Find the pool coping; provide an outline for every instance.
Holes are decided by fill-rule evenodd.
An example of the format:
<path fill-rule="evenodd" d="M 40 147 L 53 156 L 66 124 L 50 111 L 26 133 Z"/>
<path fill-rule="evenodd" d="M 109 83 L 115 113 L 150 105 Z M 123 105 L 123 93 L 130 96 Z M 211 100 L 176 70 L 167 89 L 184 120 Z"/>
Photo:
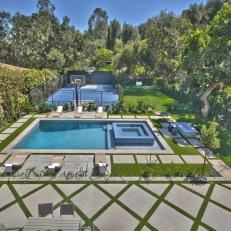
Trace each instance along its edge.
<path fill-rule="evenodd" d="M 97 154 L 103 154 L 101 153 L 110 154 L 164 154 L 174 154 L 174 152 L 170 147 L 165 140 L 158 131 L 158 129 L 157 128 L 153 126 L 152 122 L 148 119 L 110 119 L 106 118 L 100 119 L 90 118 L 84 119 L 86 118 L 65 118 L 61 117 L 63 118 L 38 118 L 34 121 L 20 134 L 6 147 L 2 150 L 2 153 L 13 154 L 27 153 L 34 154 L 90 154 L 88 153 Z M 134 122 L 145 122 L 149 125 L 152 130 L 152 131 L 161 144 L 164 148 L 164 150 L 138 149 L 130 149 L 132 150 L 126 149 L 127 150 L 119 149 L 116 150 L 112 149 L 91 149 L 83 149 L 85 150 L 77 149 L 22 149 L 13 149 L 14 146 L 26 135 L 27 135 L 30 130 L 41 120 L 72 120 L 77 121 L 75 120 L 84 121 L 102 121 L 117 122 L 121 121 Z"/>

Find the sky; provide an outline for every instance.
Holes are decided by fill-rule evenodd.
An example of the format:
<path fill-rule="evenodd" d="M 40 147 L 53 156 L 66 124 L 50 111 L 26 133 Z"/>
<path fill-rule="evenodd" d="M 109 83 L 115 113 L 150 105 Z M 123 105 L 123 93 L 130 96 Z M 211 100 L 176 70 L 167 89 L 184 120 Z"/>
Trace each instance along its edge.
<path fill-rule="evenodd" d="M 73 25 L 77 28 L 82 31 L 87 29 L 88 23 L 88 19 L 96 7 L 100 7 L 105 10 L 106 10 L 109 16 L 109 21 L 115 18 L 121 22 L 122 25 L 125 22 L 131 24 L 135 26 L 145 21 L 149 18 L 158 14 L 162 10 L 171 11 L 178 15 L 183 11 L 181 10 L 187 9 L 191 4 L 196 3 L 205 3 L 207 0 L 52 0 L 52 3 L 56 6 L 55 15 L 59 18 L 60 22 L 64 16 L 68 16 L 71 20 L 71 25 Z M 23 14 L 28 15 L 36 11 L 37 0 L 0 0 L 0 11 L 6 11 L 14 14 L 19 11 Z"/>

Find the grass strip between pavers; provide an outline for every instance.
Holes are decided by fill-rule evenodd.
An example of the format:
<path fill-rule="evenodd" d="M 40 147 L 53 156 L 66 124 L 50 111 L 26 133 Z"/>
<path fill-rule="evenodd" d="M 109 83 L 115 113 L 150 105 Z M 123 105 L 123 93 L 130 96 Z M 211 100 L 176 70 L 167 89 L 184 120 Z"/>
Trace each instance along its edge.
<path fill-rule="evenodd" d="M 8 186 L 15 198 L 18 204 L 24 213 L 27 218 L 32 216 L 32 215 L 29 210 L 24 203 L 22 199 L 17 192 L 11 183 L 9 184 L 8 185 Z"/>
<path fill-rule="evenodd" d="M 58 208 L 59 207 L 61 203 L 66 203 L 64 202 L 71 203 L 74 205 L 75 211 L 81 218 L 85 223 L 89 222 L 89 218 L 72 202 L 71 198 L 73 197 L 82 191 L 90 185 L 88 184 L 87 184 L 82 187 L 70 195 L 68 196 L 55 184 L 51 184 L 52 186 L 59 194 L 63 199 L 63 200 L 54 206 L 54 210 Z"/>
<path fill-rule="evenodd" d="M 113 203 L 118 202 L 118 199 L 124 192 L 128 190 L 132 184 L 128 184 L 115 196 L 113 196 L 97 184 L 94 186 L 110 198 L 111 200 L 102 207 L 92 218 L 90 218 L 88 222 L 86 222 L 84 226 L 86 226 L 91 225 L 105 210 L 106 212 L 106 209 L 110 207 Z"/>
<path fill-rule="evenodd" d="M 112 164 L 111 166 L 112 172 L 112 176 L 124 177 L 129 176 L 142 176 L 146 175 L 151 176 L 161 176 L 170 177 L 168 176 L 181 177 L 192 176 L 200 174 L 202 169 L 203 164 L 177 164 L 171 163 L 169 164 L 155 163 L 153 164 Z M 211 164 L 206 164 L 205 167 L 205 176 L 210 176 L 212 172 L 212 168 Z"/>
<path fill-rule="evenodd" d="M 162 202 L 171 189 L 172 189 L 173 185 L 172 183 L 168 185 L 168 186 L 160 196 L 154 193 L 143 186 L 139 184 L 136 185 L 140 187 L 140 188 L 153 196 L 157 198 L 157 200 L 151 208 L 146 214 L 142 220 L 138 225 L 135 230 L 136 231 L 142 230 L 142 229 L 145 225 L 152 230 L 158 230 L 148 223 L 148 221 L 153 214 Z"/>
<path fill-rule="evenodd" d="M 36 119 L 32 117 L 32 118 L 29 119 L 18 128 L 4 140 L 0 143 L 0 152 L 14 140 L 17 136 L 31 124 L 31 123 Z"/>
<path fill-rule="evenodd" d="M 207 192 L 205 198 L 204 196 L 204 200 L 200 208 L 196 218 L 194 219 L 194 223 L 191 230 L 194 231 L 198 230 L 199 225 L 201 225 L 205 228 L 209 230 L 215 230 L 213 229 L 206 224 L 205 224 L 202 222 L 201 221 L 208 204 L 209 200 L 215 185 L 214 184 L 210 184 L 210 186 Z"/>

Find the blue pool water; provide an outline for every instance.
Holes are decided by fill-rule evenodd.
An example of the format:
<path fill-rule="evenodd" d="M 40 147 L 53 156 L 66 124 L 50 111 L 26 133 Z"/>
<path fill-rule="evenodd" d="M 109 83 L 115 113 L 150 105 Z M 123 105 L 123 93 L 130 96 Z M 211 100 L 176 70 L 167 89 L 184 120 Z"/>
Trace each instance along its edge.
<path fill-rule="evenodd" d="M 88 85 L 84 86 L 79 89 L 79 100 L 82 101 L 90 101 L 96 103 L 101 103 L 101 99 L 103 105 L 110 105 L 114 104 L 118 102 L 118 96 L 115 89 L 114 89 L 113 85 L 104 85 L 98 84 L 100 85 Z M 56 92 L 54 95 L 49 97 L 48 99 L 48 103 L 51 104 L 53 103 L 58 104 L 70 102 L 74 100 L 75 100 L 75 88 L 73 87 L 65 87 Z"/>
<path fill-rule="evenodd" d="M 14 149 L 108 149 L 107 144 L 107 133 L 106 129 L 107 122 L 80 121 L 68 120 L 41 120 L 20 142 L 15 145 Z"/>

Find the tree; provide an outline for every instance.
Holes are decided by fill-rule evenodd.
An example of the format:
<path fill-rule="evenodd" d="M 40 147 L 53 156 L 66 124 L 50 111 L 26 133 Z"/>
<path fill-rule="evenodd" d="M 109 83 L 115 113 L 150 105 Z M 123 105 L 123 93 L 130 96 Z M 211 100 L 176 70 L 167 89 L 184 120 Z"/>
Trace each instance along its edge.
<path fill-rule="evenodd" d="M 115 46 L 116 40 L 118 37 L 121 30 L 121 26 L 119 22 L 120 21 L 118 21 L 114 19 L 110 24 L 108 28 L 107 46 L 108 49 L 114 50 Z"/>
<path fill-rule="evenodd" d="M 124 44 L 126 44 L 130 41 L 136 40 L 135 39 L 137 35 L 135 28 L 133 26 L 126 23 L 123 24 L 122 33 L 122 40 Z"/>
<path fill-rule="evenodd" d="M 93 13 L 90 17 L 88 21 L 88 30 L 93 39 L 95 39 L 106 40 L 108 23 L 108 17 L 107 12 L 103 10 L 100 8 L 96 8 Z"/>
<path fill-rule="evenodd" d="M 220 148 L 220 139 L 218 138 L 217 123 L 214 121 L 210 123 L 209 126 L 203 125 L 201 129 L 201 140 L 205 147 L 206 147 L 205 151 L 204 160 L 202 171 L 202 176 L 204 173 L 204 171 L 206 160 L 209 150 L 214 150 Z"/>
<path fill-rule="evenodd" d="M 52 4 L 50 0 L 38 0 L 37 7 L 39 13 L 48 13 L 53 14 L 55 10 L 55 8 L 54 4 Z"/>

